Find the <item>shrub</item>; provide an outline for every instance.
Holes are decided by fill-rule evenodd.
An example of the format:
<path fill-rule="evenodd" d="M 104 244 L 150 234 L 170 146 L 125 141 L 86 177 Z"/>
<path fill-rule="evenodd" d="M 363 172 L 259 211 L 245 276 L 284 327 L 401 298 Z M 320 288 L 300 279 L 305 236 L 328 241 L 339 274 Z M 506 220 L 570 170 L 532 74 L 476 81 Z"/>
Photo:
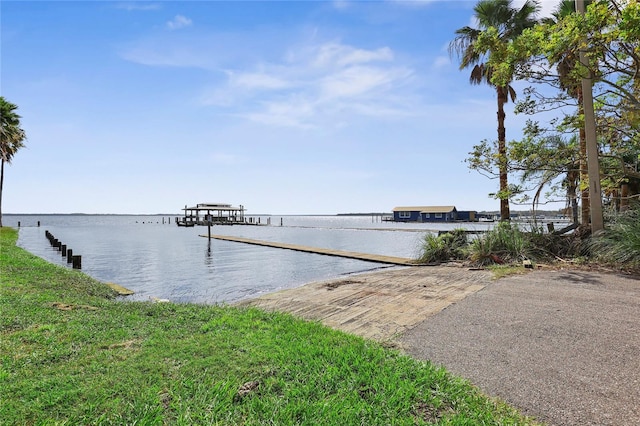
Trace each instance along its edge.
<path fill-rule="evenodd" d="M 530 257 L 531 247 L 530 241 L 520 229 L 515 225 L 509 222 L 500 222 L 495 228 L 473 240 L 470 245 L 470 260 L 474 263 L 480 265 L 486 265 L 494 263 L 508 263 L 525 259 Z"/>
<path fill-rule="evenodd" d="M 611 217 L 608 228 L 592 236 L 589 244 L 589 248 L 592 258 L 597 261 L 608 265 L 620 267 L 628 269 L 640 269 L 640 207 Z"/>
<path fill-rule="evenodd" d="M 424 263 L 442 262 L 452 260 L 464 259 L 467 257 L 466 250 L 468 243 L 466 232 L 464 229 L 459 228 L 437 236 L 433 234 L 429 233 L 425 235 L 422 246 L 422 254 L 419 260 Z"/>
<path fill-rule="evenodd" d="M 551 233 L 532 232 L 526 234 L 529 241 L 529 255 L 538 260 L 548 260 L 552 261 L 560 259 L 574 259 L 581 256 L 585 251 L 583 242 L 584 236 L 578 232 L 575 232 L 563 235 L 558 235 Z"/>

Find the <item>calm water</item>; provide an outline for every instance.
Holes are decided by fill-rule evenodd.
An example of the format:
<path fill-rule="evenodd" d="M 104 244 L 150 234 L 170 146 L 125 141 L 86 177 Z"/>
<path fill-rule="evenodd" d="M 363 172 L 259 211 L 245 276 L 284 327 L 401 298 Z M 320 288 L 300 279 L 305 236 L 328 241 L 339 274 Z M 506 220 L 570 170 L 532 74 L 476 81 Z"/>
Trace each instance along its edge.
<path fill-rule="evenodd" d="M 183 228 L 169 223 L 169 216 L 53 215 L 4 215 L 3 224 L 14 227 L 21 221 L 18 245 L 53 263 L 67 266 L 66 260 L 49 243 L 45 236 L 46 229 L 82 258 L 82 271 L 104 282 L 114 282 L 137 292 L 128 299 L 143 300 L 162 298 L 176 302 L 215 303 L 230 302 L 308 283 L 389 266 L 376 263 L 217 240 L 210 241 L 199 236 L 207 233 L 207 227 Z M 380 222 L 368 217 L 322 216 L 271 216 L 271 226 L 214 226 L 211 233 L 326 248 L 405 257 L 416 257 L 419 253 L 420 242 L 426 232 L 462 226 L 442 224 L 406 224 Z M 466 224 L 468 229 L 486 229 L 487 224 Z M 267 223 L 269 217 L 260 217 L 261 224 Z"/>

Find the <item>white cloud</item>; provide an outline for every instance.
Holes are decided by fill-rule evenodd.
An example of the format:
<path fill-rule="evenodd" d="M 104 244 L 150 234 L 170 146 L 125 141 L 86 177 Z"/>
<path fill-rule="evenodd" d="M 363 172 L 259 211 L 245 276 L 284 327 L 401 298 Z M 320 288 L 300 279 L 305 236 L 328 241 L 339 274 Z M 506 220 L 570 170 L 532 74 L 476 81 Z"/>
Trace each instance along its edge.
<path fill-rule="evenodd" d="M 203 104 L 220 108 L 220 112 L 263 124 L 299 128 L 310 128 L 329 125 L 339 127 L 348 123 L 354 116 L 396 116 L 405 114 L 408 107 L 396 91 L 406 91 L 406 86 L 412 82 L 414 71 L 409 67 L 395 63 L 393 51 L 389 48 L 363 49 L 336 42 L 301 45 L 285 51 L 280 60 L 268 62 L 261 61 L 246 67 L 225 70 L 226 80 L 222 83 L 208 88 L 201 98 Z"/>
<path fill-rule="evenodd" d="M 447 56 L 440 56 L 436 57 L 433 63 L 433 67 L 436 68 L 442 68 L 447 66 L 451 64 L 451 59 Z"/>
<path fill-rule="evenodd" d="M 192 20 L 182 15 L 177 15 L 170 21 L 168 21 L 166 25 L 168 29 L 173 30 L 175 30 L 191 26 L 192 24 Z"/>
<path fill-rule="evenodd" d="M 346 66 L 378 61 L 389 61 L 393 60 L 393 52 L 387 46 L 376 50 L 369 50 L 359 49 L 337 43 L 328 43 L 317 48 L 314 48 L 315 59 L 313 65 L 318 67 L 335 66 Z"/>
<path fill-rule="evenodd" d="M 332 3 L 334 9 L 339 10 L 345 10 L 349 8 L 351 3 L 350 1 L 346 0 L 334 0 Z"/>
<path fill-rule="evenodd" d="M 161 9 L 161 5 L 159 3 L 137 2 L 130 2 L 126 3 L 120 3 L 116 5 L 116 8 L 131 11 L 137 10 L 144 11 L 158 10 Z"/>
<path fill-rule="evenodd" d="M 391 69 L 355 66 L 339 70 L 328 75 L 319 82 L 321 87 L 321 92 L 324 99 L 354 97 L 361 95 L 372 94 L 381 90 L 410 76 L 412 71 L 399 68 Z"/>
<path fill-rule="evenodd" d="M 133 42 L 121 49 L 121 56 L 129 61 L 150 66 L 168 66 L 205 69 L 214 72 L 206 89 L 201 89 L 200 102 L 204 105 L 216 107 L 219 114 L 226 114 L 265 124 L 306 128 L 322 125 L 342 125 L 355 116 L 382 116 L 381 111 L 392 116 L 402 115 L 407 108 L 398 98 L 412 96 L 415 91 L 409 88 L 416 72 L 396 58 L 393 50 L 386 46 L 367 49 L 333 40 L 318 43 L 314 35 L 313 42 L 288 46 L 293 38 L 282 39 L 269 33 L 260 36 L 237 33 L 194 34 L 190 33 L 166 33 Z"/>
<path fill-rule="evenodd" d="M 555 10 L 560 1 L 561 0 L 539 0 L 538 2 L 541 8 L 538 14 L 538 18 L 546 17 L 550 17 Z M 513 7 L 517 8 L 521 8 L 524 4 L 526 0 L 513 0 Z"/>
<path fill-rule="evenodd" d="M 291 86 L 292 83 L 278 76 L 262 72 L 250 72 L 248 73 L 229 73 L 229 81 L 232 86 L 240 87 L 246 89 L 255 89 L 274 90 L 283 89 Z"/>
<path fill-rule="evenodd" d="M 168 40 L 164 40 L 161 42 L 145 42 L 131 46 L 126 47 L 121 50 L 120 55 L 126 60 L 136 63 L 149 66 L 167 66 L 210 69 L 215 69 L 215 62 L 212 58 L 202 54 L 200 50 L 190 45 Z"/>
<path fill-rule="evenodd" d="M 306 128 L 311 128 L 314 126 L 310 123 L 310 119 L 317 113 L 317 103 L 312 99 L 308 99 L 302 94 L 293 94 L 284 99 L 264 101 L 261 109 L 241 115 L 250 120 L 263 124 L 281 127 Z"/>

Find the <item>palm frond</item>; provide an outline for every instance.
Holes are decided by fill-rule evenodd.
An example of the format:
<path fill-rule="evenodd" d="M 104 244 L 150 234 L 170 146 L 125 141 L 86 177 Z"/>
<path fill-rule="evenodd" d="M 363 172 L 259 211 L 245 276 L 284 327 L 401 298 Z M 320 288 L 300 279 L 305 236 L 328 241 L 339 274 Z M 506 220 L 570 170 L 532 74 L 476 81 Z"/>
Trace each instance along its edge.
<path fill-rule="evenodd" d="M 476 53 L 474 44 L 481 32 L 478 30 L 467 26 L 456 30 L 457 35 L 449 45 L 448 49 L 450 55 L 455 54 L 460 57 L 460 69 L 464 69 L 470 65 L 479 62 L 480 56 Z"/>
<path fill-rule="evenodd" d="M 478 21 L 480 28 L 485 29 L 492 27 L 499 29 L 504 26 L 505 23 L 510 21 L 513 16 L 513 12 L 511 8 L 511 0 L 480 0 L 474 8 L 474 12 L 475 17 Z"/>
<path fill-rule="evenodd" d="M 510 85 L 508 85 L 505 89 L 508 93 L 508 97 L 506 97 L 511 99 L 511 102 L 515 102 L 517 95 L 515 89 Z"/>
<path fill-rule="evenodd" d="M 486 66 L 482 63 L 474 66 L 470 75 L 469 80 L 470 84 L 474 85 L 478 85 L 484 83 L 491 85 L 491 68 Z"/>

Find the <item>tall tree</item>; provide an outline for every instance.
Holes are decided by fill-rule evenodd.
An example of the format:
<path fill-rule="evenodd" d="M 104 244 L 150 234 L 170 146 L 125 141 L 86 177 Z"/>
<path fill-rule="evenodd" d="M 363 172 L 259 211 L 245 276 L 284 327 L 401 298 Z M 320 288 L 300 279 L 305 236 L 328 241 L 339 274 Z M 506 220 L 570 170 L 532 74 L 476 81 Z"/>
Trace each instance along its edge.
<path fill-rule="evenodd" d="M 0 96 L 0 227 L 2 227 L 2 192 L 4 177 L 4 167 L 5 163 L 10 164 L 16 152 L 23 147 L 26 139 L 26 135 L 24 131 L 20 126 L 20 116 L 16 113 L 17 105 L 7 101 L 4 97 Z"/>
<path fill-rule="evenodd" d="M 579 117 L 584 117 L 583 102 L 583 95 L 581 81 L 575 77 L 575 70 L 579 61 L 578 53 L 572 50 L 558 52 L 559 56 L 555 58 L 549 58 L 556 63 L 560 88 L 577 101 Z M 589 191 L 586 136 L 584 124 L 579 126 L 580 170 L 581 214 L 583 224 L 588 224 L 590 215 Z M 545 24 L 552 25 L 556 25 L 564 18 L 576 13 L 576 7 L 575 0 L 563 0 L 558 5 L 551 18 L 546 20 Z M 589 5 L 592 1 L 586 0 L 585 6 Z"/>
<path fill-rule="evenodd" d="M 497 95 L 498 147 L 498 164 L 500 189 L 497 195 L 500 200 L 500 208 L 501 220 L 510 220 L 507 153 L 506 142 L 505 114 L 504 106 L 510 99 L 514 101 L 517 95 L 511 84 L 512 78 L 504 84 L 493 84 L 492 77 L 495 71 L 494 66 L 490 65 L 492 55 L 498 51 L 503 52 L 510 43 L 527 28 L 533 27 L 536 22 L 535 17 L 539 5 L 534 1 L 529 0 L 519 9 L 512 7 L 511 0 L 480 0 L 474 8 L 474 17 L 477 23 L 477 28 L 466 26 L 457 30 L 455 39 L 449 45 L 450 52 L 454 52 L 460 57 L 460 69 L 471 68 L 470 83 L 475 85 L 485 83 L 494 87 Z M 490 45 L 477 43 L 484 33 L 491 33 L 496 44 Z"/>
<path fill-rule="evenodd" d="M 619 207 L 624 210 L 631 198 L 640 197 L 640 69 L 640 0 L 600 0 L 590 2 L 585 14 L 573 13 L 559 13 L 555 20 L 549 21 L 523 33 L 501 60 L 501 66 L 509 71 L 529 58 L 529 67 L 518 66 L 517 72 L 518 78 L 526 78 L 533 82 L 550 83 L 561 89 L 564 96 L 549 97 L 538 92 L 536 102 L 527 101 L 522 110 L 528 113 L 552 109 L 570 105 L 567 99 L 579 100 L 579 82 L 586 77 L 592 80 L 598 141 L 598 149 L 592 149 L 604 163 L 598 168 L 588 167 L 588 173 L 596 173 L 590 178 L 592 190 L 596 179 L 602 184 L 602 192 L 594 190 L 595 198 L 588 201 L 597 203 L 603 194 L 610 199 L 610 204 L 616 201 L 610 197 L 619 197 Z M 583 114 L 579 114 L 564 117 L 558 130 L 563 131 L 584 127 Z M 589 214 L 583 210 L 583 223 L 587 223 Z M 585 58 L 581 61 L 577 61 L 580 52 Z M 565 2 L 569 8 L 575 2 Z M 601 216 L 593 211 L 591 215 Z M 583 206 L 587 204 L 583 198 Z M 574 95 L 572 87 L 576 88 Z"/>

